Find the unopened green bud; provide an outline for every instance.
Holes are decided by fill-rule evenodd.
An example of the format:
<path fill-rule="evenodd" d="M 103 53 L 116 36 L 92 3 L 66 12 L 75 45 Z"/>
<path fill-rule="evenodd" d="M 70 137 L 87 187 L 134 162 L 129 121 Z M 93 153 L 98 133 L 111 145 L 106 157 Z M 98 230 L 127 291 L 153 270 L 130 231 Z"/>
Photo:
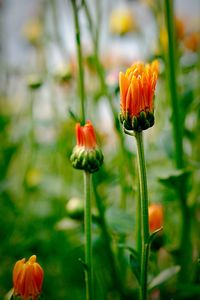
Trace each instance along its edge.
<path fill-rule="evenodd" d="M 42 76 L 40 76 L 36 74 L 31 74 L 33 75 L 29 75 L 27 79 L 27 84 L 30 89 L 35 90 L 40 88 L 43 83 L 43 81 L 41 77 Z"/>

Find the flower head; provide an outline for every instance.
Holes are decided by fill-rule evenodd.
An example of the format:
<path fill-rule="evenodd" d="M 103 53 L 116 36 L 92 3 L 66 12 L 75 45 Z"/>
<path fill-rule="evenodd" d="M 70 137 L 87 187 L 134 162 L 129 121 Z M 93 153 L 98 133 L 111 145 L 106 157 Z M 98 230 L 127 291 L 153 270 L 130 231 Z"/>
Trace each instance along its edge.
<path fill-rule="evenodd" d="M 153 126 L 154 122 L 154 114 L 153 116 L 154 108 L 154 94 L 157 80 L 158 76 L 158 61 L 154 60 L 151 64 L 145 64 L 141 62 L 136 63 L 126 70 L 125 74 L 120 72 L 119 76 L 120 96 L 120 104 L 121 112 L 120 117 L 121 121 L 126 129 L 129 130 L 141 131 Z"/>
<path fill-rule="evenodd" d="M 153 232 L 158 229 L 160 229 L 163 225 L 163 206 L 160 204 L 158 204 L 154 203 L 149 206 L 149 228 L 151 232 Z"/>
<path fill-rule="evenodd" d="M 17 261 L 14 267 L 13 272 L 13 281 L 14 291 L 13 296 L 16 297 L 20 297 L 20 299 L 25 300 L 38 300 L 42 290 L 43 276 L 43 270 L 40 265 L 36 262 L 36 255 L 32 255 L 26 263 L 25 258 L 22 259 Z"/>
<path fill-rule="evenodd" d="M 73 167 L 78 169 L 82 169 L 90 173 L 96 172 L 99 169 L 103 162 L 103 155 L 101 151 L 98 147 L 96 142 L 96 138 L 94 128 L 90 121 L 86 121 L 88 122 L 83 126 L 79 124 L 80 123 L 76 124 L 76 136 L 77 144 L 73 150 L 73 152 L 70 159 Z"/>

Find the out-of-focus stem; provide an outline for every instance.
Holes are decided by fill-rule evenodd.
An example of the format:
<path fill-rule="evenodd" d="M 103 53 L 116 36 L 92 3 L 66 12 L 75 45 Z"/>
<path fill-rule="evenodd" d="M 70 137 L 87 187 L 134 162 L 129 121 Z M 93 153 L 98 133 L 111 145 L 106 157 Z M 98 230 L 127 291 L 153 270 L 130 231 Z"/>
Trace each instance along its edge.
<path fill-rule="evenodd" d="M 175 40 L 174 14 L 173 1 L 171 0 L 165 0 L 165 5 L 166 21 L 168 36 L 168 80 L 170 89 L 170 93 L 172 109 L 172 118 L 173 132 L 175 148 L 175 157 L 176 167 L 180 169 L 184 168 L 183 151 L 183 133 L 182 126 L 180 118 L 180 112 L 179 108 L 177 88 L 176 73 L 176 63 Z M 180 278 L 182 282 L 188 282 L 190 275 L 190 266 L 192 262 L 191 239 L 190 234 L 191 220 L 189 208 L 187 204 L 187 198 L 186 189 L 187 183 L 185 177 L 184 177 L 177 187 L 178 192 L 180 200 L 181 209 L 182 215 L 182 226 L 180 246 L 180 261 L 181 265 Z"/>
<path fill-rule="evenodd" d="M 79 88 L 81 104 L 81 121 L 84 126 L 85 123 L 85 91 L 84 80 L 83 61 L 82 53 L 81 40 L 81 36 L 79 20 L 78 15 L 78 7 L 76 1 L 77 0 L 71 0 L 72 4 L 74 17 L 75 27 L 76 40 L 77 50 L 77 56 L 79 71 Z"/>
<path fill-rule="evenodd" d="M 176 79 L 176 60 L 174 36 L 174 17 L 172 1 L 170 0 L 165 0 L 166 8 L 166 19 L 168 35 L 168 63 L 169 68 L 168 73 L 168 77 L 171 97 L 172 113 L 173 131 L 175 143 L 175 155 L 177 168 L 182 168 L 183 166 L 183 154 L 182 135 L 180 117 L 178 102 L 177 86 Z"/>

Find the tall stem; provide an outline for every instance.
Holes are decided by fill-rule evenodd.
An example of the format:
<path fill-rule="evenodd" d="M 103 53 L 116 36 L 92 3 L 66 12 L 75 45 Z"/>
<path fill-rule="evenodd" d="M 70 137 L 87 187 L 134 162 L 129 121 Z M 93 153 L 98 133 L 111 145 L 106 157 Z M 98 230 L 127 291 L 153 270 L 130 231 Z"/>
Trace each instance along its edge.
<path fill-rule="evenodd" d="M 81 36 L 79 20 L 78 15 L 78 7 L 76 3 L 76 0 L 71 0 L 73 9 L 75 26 L 76 41 L 77 49 L 77 56 L 79 71 L 79 88 L 81 104 L 81 118 L 82 124 L 85 124 L 85 93 L 84 80 L 83 61 L 82 53 L 81 40 Z"/>
<path fill-rule="evenodd" d="M 148 200 L 147 181 L 145 161 L 144 153 L 143 138 L 142 132 L 135 132 L 135 136 L 137 145 L 137 155 L 138 169 L 138 173 L 140 193 L 140 198 L 139 196 L 140 201 L 141 217 L 140 221 L 141 225 L 141 260 L 141 276 L 140 281 L 141 279 L 140 290 L 140 299 L 142 300 L 146 300 L 147 298 L 147 281 L 148 269 L 149 247 L 149 232 L 148 209 Z"/>
<path fill-rule="evenodd" d="M 175 50 L 174 27 L 174 17 L 172 0 L 165 0 L 166 14 L 166 22 L 168 34 L 168 68 L 169 66 L 168 75 L 168 79 L 169 83 L 171 100 L 172 110 L 173 133 L 174 137 L 175 145 L 175 155 L 177 168 L 182 168 L 183 166 L 183 156 L 182 135 L 180 117 L 178 102 L 177 86 L 176 77 L 176 55 Z"/>
<path fill-rule="evenodd" d="M 84 216 L 85 236 L 85 260 L 86 268 L 85 272 L 86 290 L 86 300 L 90 300 L 94 299 L 93 294 L 93 277 L 92 256 L 92 234 L 91 225 L 92 221 L 91 216 L 91 197 L 90 193 L 91 181 L 91 177 L 90 173 L 86 172 L 84 172 L 84 186 L 85 190 L 84 205 Z"/>
<path fill-rule="evenodd" d="M 167 27 L 168 37 L 168 80 L 170 89 L 170 93 L 172 109 L 172 118 L 173 132 L 175 148 L 175 157 L 176 167 L 180 169 L 184 168 L 183 151 L 183 136 L 180 117 L 177 88 L 176 73 L 176 61 L 175 44 L 175 40 L 174 33 L 175 35 L 174 22 L 174 15 L 173 0 L 165 0 L 166 23 Z M 191 273 L 190 270 L 191 262 L 192 258 L 191 257 L 192 253 L 191 248 L 191 241 L 190 232 L 191 220 L 189 208 L 187 204 L 187 200 L 186 189 L 187 183 L 184 177 L 181 182 L 178 183 L 177 190 L 179 195 L 181 208 L 182 220 L 182 225 L 180 247 L 180 256 L 181 270 L 180 275 L 181 281 L 188 282 L 189 277 Z"/>

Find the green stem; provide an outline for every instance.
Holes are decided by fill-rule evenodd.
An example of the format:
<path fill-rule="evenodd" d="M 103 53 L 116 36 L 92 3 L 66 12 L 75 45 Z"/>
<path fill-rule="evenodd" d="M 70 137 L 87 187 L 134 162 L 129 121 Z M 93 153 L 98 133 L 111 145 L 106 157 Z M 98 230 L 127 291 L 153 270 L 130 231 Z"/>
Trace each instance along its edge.
<path fill-rule="evenodd" d="M 35 163 L 36 153 L 36 145 L 35 136 L 34 119 L 34 113 L 33 115 L 34 110 L 35 94 L 37 92 L 30 89 L 29 91 L 30 95 L 29 111 L 30 125 L 30 129 L 28 138 L 29 140 L 29 149 L 30 153 L 29 154 L 29 158 L 25 171 L 24 175 L 25 177 L 24 179 L 26 180 L 26 178 L 28 172 L 34 164 Z"/>
<path fill-rule="evenodd" d="M 140 190 L 139 179 L 138 181 L 138 188 L 137 201 L 136 214 L 137 218 L 136 223 L 137 221 L 136 226 L 137 224 L 136 233 L 137 237 L 136 238 L 137 244 L 137 248 L 139 264 L 141 265 L 141 256 L 142 248 L 141 231 L 141 197 Z"/>
<path fill-rule="evenodd" d="M 90 173 L 86 172 L 84 172 L 84 185 L 85 189 L 84 206 L 84 216 L 85 236 L 85 260 L 86 268 L 85 272 L 86 290 L 86 300 L 90 300 L 94 299 L 93 294 L 93 277 L 92 256 L 92 234 L 91 225 L 92 221 L 91 214 L 91 197 L 90 193 L 91 181 L 91 177 Z"/>
<path fill-rule="evenodd" d="M 85 92 L 84 79 L 83 60 L 82 53 L 81 40 L 81 36 L 79 20 L 78 15 L 78 7 L 76 3 L 76 0 L 71 0 L 73 9 L 75 26 L 76 41 L 77 49 L 77 56 L 79 71 L 79 88 L 81 103 L 81 118 L 82 124 L 85 124 Z"/>
<path fill-rule="evenodd" d="M 140 295 L 140 299 L 142 300 L 146 300 L 147 298 L 147 281 L 148 269 L 149 247 L 149 232 L 148 209 L 148 200 L 147 181 L 145 161 L 144 153 L 143 138 L 142 132 L 135 132 L 135 136 L 137 145 L 137 153 L 138 171 L 139 185 L 140 195 L 139 200 L 140 198 L 141 220 L 140 218 L 141 228 L 141 274 Z"/>
<path fill-rule="evenodd" d="M 176 57 L 175 48 L 174 25 L 174 17 L 172 0 L 165 0 L 166 12 L 166 19 L 168 35 L 168 63 L 169 67 L 168 74 L 168 78 L 171 96 L 172 114 L 173 130 L 174 140 L 176 144 L 175 147 L 175 156 L 177 168 L 182 168 L 183 166 L 183 156 L 182 135 L 180 117 L 178 102 L 177 86 L 176 79 Z"/>
<path fill-rule="evenodd" d="M 176 64 L 175 39 L 174 15 L 173 0 L 165 0 L 166 23 L 167 27 L 168 37 L 168 80 L 170 89 L 170 93 L 172 109 L 172 116 L 173 134 L 175 146 L 175 160 L 177 169 L 181 169 L 184 168 L 183 151 L 183 139 L 182 124 L 180 118 L 180 113 L 179 108 L 177 88 L 176 73 Z M 180 261 L 181 265 L 180 280 L 187 283 L 191 273 L 190 268 L 192 259 L 191 244 L 190 230 L 191 224 L 191 220 L 189 208 L 187 204 L 187 196 L 186 189 L 187 183 L 184 177 L 181 182 L 178 183 L 177 190 L 179 195 L 181 208 L 182 221 L 182 225 L 180 245 Z"/>

